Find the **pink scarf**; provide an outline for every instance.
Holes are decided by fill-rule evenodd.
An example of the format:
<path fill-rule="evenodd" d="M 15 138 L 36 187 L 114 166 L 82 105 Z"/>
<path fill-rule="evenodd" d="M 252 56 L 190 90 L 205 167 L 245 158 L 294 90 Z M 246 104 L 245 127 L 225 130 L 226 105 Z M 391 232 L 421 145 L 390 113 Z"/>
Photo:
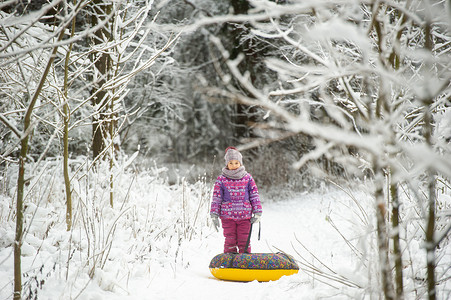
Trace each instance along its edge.
<path fill-rule="evenodd" d="M 247 173 L 244 166 L 240 166 L 240 167 L 234 170 L 230 170 L 226 167 L 225 166 L 222 170 L 222 174 L 226 177 L 232 179 L 240 179 L 244 177 Z"/>

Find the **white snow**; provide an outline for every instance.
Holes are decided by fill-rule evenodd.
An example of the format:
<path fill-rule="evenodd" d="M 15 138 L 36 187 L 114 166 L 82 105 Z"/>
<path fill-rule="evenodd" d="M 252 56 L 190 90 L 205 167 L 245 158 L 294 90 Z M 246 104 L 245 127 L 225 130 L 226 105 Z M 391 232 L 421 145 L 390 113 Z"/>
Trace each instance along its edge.
<path fill-rule="evenodd" d="M 155 168 L 154 172 L 123 173 L 115 184 L 115 208 L 109 206 L 108 172 L 99 173 L 95 180 L 92 173 L 80 177 L 74 187 L 74 226 L 72 232 L 66 231 L 63 187 L 59 185 L 30 191 L 25 215 L 28 231 L 22 248 L 23 298 L 52 299 L 345 299 L 361 299 L 380 298 L 372 198 L 363 186 L 356 186 L 354 190 L 324 189 L 317 192 L 294 194 L 288 199 L 273 199 L 262 195 L 263 213 L 261 228 L 261 241 L 257 240 L 258 226 L 254 226 L 252 241 L 252 252 L 274 252 L 283 251 L 294 256 L 302 268 L 298 274 L 267 283 L 252 282 L 246 283 L 219 281 L 211 275 L 208 268 L 210 260 L 223 250 L 223 234 L 214 230 L 208 216 L 213 181 L 204 177 L 195 183 L 188 183 L 182 178 L 174 185 L 169 185 L 159 174 L 162 169 Z M 13 287 L 13 241 L 15 229 L 14 217 L 10 214 L 13 199 L 0 195 L 0 299 L 11 299 Z M 411 278 L 424 278 L 426 256 L 420 240 L 412 239 L 407 243 L 401 243 L 406 250 L 404 260 L 406 274 Z M 441 278 L 449 278 L 450 247 L 446 247 L 440 253 Z M 407 296 L 422 295 L 424 288 L 412 280 L 406 280 Z M 445 281 L 437 288 L 440 296 L 450 295 L 451 285 Z M 419 232 L 414 222 L 408 222 L 403 232 Z M 30 199 L 42 199 L 36 204 Z M 47 171 L 48 176 L 59 176 Z"/>

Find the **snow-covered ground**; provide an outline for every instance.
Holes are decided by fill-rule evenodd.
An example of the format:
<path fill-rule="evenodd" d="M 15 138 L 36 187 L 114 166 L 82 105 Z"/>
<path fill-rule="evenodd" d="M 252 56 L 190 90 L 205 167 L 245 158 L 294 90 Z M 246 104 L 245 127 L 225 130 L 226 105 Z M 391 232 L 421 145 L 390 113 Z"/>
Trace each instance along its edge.
<path fill-rule="evenodd" d="M 294 194 L 290 199 L 271 199 L 262 194 L 263 214 L 261 226 L 261 241 L 257 240 L 258 226 L 253 230 L 252 252 L 287 252 L 298 260 L 302 270 L 296 275 L 286 277 L 274 282 L 261 283 L 257 282 L 243 283 L 219 281 L 210 274 L 208 267 L 210 260 L 223 249 L 223 234 L 214 230 L 208 217 L 212 182 L 204 177 L 191 185 L 180 179 L 178 184 L 170 185 L 158 177 L 159 169 L 154 169 L 147 173 L 118 175 L 117 179 L 114 208 L 109 207 L 109 196 L 102 178 L 86 175 L 79 179 L 74 186 L 74 224 L 72 232 L 66 232 L 63 190 L 55 174 L 46 173 L 48 186 L 34 187 L 27 200 L 26 219 L 27 233 L 23 247 L 22 271 L 25 297 L 35 299 L 362 299 L 379 298 L 376 247 L 374 243 L 375 230 L 371 198 L 364 188 L 356 186 L 353 192 L 332 188 L 310 193 Z M 14 220 L 11 210 L 13 198 L 0 195 L 0 299 L 12 299 Z M 405 252 L 405 271 L 412 280 L 406 279 L 407 299 L 424 298 L 424 283 L 418 284 L 425 277 L 424 264 L 425 256 L 420 239 L 411 238 Z M 450 247 L 446 243 L 446 248 L 441 250 L 440 265 L 449 266 L 451 261 Z M 442 300 L 450 296 L 451 286 L 449 280 L 441 283 L 438 289 Z M 444 267 L 441 276 L 448 278 L 451 272 Z"/>

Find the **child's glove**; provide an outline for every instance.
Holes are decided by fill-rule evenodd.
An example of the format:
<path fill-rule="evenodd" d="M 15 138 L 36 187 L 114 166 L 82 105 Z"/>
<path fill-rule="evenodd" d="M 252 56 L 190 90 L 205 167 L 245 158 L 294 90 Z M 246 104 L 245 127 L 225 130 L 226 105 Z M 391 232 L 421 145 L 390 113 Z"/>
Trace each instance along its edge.
<path fill-rule="evenodd" d="M 210 215 L 214 226 L 216 231 L 218 231 L 219 225 L 220 227 L 218 216 L 216 214 L 212 214 Z"/>
<path fill-rule="evenodd" d="M 259 222 L 262 215 L 262 213 L 255 213 L 251 219 L 250 218 L 250 222 L 253 223 L 251 224 Z"/>

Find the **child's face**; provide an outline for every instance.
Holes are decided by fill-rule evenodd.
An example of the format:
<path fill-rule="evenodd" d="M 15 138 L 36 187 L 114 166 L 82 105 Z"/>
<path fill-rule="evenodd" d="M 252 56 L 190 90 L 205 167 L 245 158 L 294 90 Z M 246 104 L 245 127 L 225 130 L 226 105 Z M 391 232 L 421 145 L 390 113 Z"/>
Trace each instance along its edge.
<path fill-rule="evenodd" d="M 227 165 L 227 167 L 229 170 L 233 170 L 238 169 L 241 165 L 239 161 L 237 160 L 230 160 Z"/>

